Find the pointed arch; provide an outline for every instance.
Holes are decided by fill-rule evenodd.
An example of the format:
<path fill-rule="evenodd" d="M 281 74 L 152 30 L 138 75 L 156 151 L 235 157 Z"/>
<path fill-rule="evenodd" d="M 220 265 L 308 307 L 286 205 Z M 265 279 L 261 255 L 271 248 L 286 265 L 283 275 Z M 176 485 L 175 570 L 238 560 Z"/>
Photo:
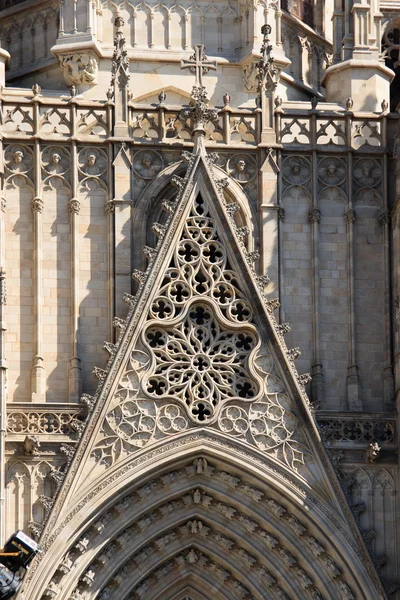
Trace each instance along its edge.
<path fill-rule="evenodd" d="M 146 245 L 155 246 L 157 238 L 152 229 L 154 222 L 164 224 L 167 217 L 163 204 L 165 200 L 170 201 L 177 195 L 177 188 L 171 184 L 174 176 L 183 177 L 187 167 L 184 161 L 181 160 L 168 166 L 158 173 L 157 177 L 144 188 L 137 199 L 135 205 L 135 222 L 142 225 L 135 232 L 135 244 L 133 262 L 135 267 L 144 270 L 146 261 L 141 249 Z M 240 209 L 235 215 L 237 226 L 249 229 L 249 235 L 246 241 L 248 250 L 253 251 L 257 246 L 258 239 L 257 230 L 257 217 L 254 207 L 250 205 L 249 200 L 238 183 L 219 167 L 214 165 L 213 169 L 220 181 L 225 181 L 224 195 L 229 202 L 238 203 Z"/>
<path fill-rule="evenodd" d="M 46 551 L 47 563 L 45 571 L 53 574 L 52 581 L 62 588 L 60 600 L 68 599 L 75 589 L 86 590 L 88 573 L 92 573 L 90 584 L 90 597 L 104 600 L 117 591 L 121 600 L 128 600 L 142 586 L 146 598 L 156 599 L 160 593 L 157 574 L 172 562 L 163 575 L 164 589 L 168 589 L 185 577 L 192 582 L 195 575 L 210 585 L 229 579 L 233 596 L 244 587 L 258 600 L 266 597 L 279 598 L 280 588 L 292 599 L 303 597 L 304 589 L 324 590 L 332 600 L 340 599 L 339 586 L 340 581 L 363 598 L 368 598 L 369 591 L 360 589 L 357 583 L 357 570 L 364 568 L 345 540 L 336 538 L 334 512 L 321 512 L 320 502 L 312 491 L 288 489 L 274 472 L 267 473 L 262 460 L 240 451 L 240 444 L 227 445 L 207 435 L 201 443 L 200 436 L 196 442 L 189 437 L 167 444 L 162 455 L 159 447 L 157 464 L 149 457 L 153 467 L 144 469 L 141 461 L 136 475 L 127 470 L 123 476 L 124 484 L 113 476 L 112 491 L 101 483 L 86 496 L 96 498 L 96 505 L 91 507 L 81 498 L 77 505 L 81 509 L 64 515 L 64 526 L 51 536 L 51 552 Z M 200 561 L 205 557 L 206 577 L 191 565 Z M 67 540 L 64 533 L 66 524 L 75 531 L 73 538 Z M 66 574 L 61 565 L 72 559 L 74 568 Z M 198 556 L 192 563 L 188 555 L 192 549 Z M 33 593 L 32 600 L 43 596 Z"/>
<path fill-rule="evenodd" d="M 31 520 L 31 516 L 29 512 L 29 507 L 31 503 L 31 474 L 26 464 L 19 461 L 16 462 L 11 462 L 6 474 L 6 503 L 7 511 L 5 521 L 7 525 L 6 535 L 10 535 L 13 532 L 19 529 L 27 529 Z"/>

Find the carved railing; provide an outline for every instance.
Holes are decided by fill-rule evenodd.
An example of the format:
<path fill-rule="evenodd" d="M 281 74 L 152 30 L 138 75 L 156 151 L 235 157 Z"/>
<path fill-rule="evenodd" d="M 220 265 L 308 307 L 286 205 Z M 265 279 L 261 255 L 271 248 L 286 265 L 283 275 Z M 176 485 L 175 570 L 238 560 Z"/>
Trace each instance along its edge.
<path fill-rule="evenodd" d="M 334 416 L 331 412 L 330 416 L 321 414 L 317 415 L 317 424 L 324 441 L 329 443 L 340 442 L 347 442 L 352 445 L 357 444 L 367 445 L 373 442 L 377 442 L 381 444 L 392 444 L 396 443 L 396 422 L 393 416 L 389 417 L 375 416 L 371 414 L 364 415 L 355 413 L 344 416 Z"/>
<path fill-rule="evenodd" d="M 9 411 L 7 417 L 7 434 L 24 435 L 35 435 L 46 434 L 68 436 L 74 435 L 81 429 L 86 417 L 87 412 L 85 407 L 68 408 L 70 409 L 49 404 L 45 406 L 42 405 L 34 411 L 32 406 L 16 407 L 9 407 Z"/>
<path fill-rule="evenodd" d="M 36 94 L 26 91 L 24 96 L 15 94 L 15 99 L 7 94 L 2 102 L 3 130 L 5 139 L 14 138 L 25 139 L 37 134 L 46 136 L 46 141 L 54 141 L 67 140 L 72 137 L 83 142 L 104 141 L 112 136 L 112 116 L 115 105 L 111 102 L 94 102 L 66 96 L 58 99 L 43 97 L 36 88 Z M 182 107 L 170 107 L 164 103 L 158 106 L 150 105 L 134 105 L 130 102 L 129 112 L 130 136 L 134 142 L 145 145 L 162 143 L 192 145 L 192 125 L 190 117 L 183 116 Z M 260 116 L 257 110 L 221 108 L 218 112 L 218 120 L 214 123 L 208 123 L 206 130 L 206 142 L 213 145 L 234 146 L 256 146 L 259 142 Z M 39 111 L 33 110 L 36 102 L 39 106 Z"/>
<path fill-rule="evenodd" d="M 314 146 L 320 147 L 324 146 L 331 151 L 342 151 L 347 148 L 368 153 L 382 152 L 387 145 L 386 132 L 388 120 L 394 118 L 387 115 L 388 105 L 386 101 L 382 102 L 382 114 L 378 115 L 370 113 L 367 117 L 351 112 L 352 102 L 348 100 L 347 110 L 331 108 L 329 106 L 307 103 L 296 103 L 296 107 L 279 107 L 277 113 L 279 140 L 283 146 L 288 146 L 292 149 L 303 149 Z"/>
<path fill-rule="evenodd" d="M 42 95 L 37 88 L 35 92 L 13 92 L 5 94 L 1 103 L 3 124 L 2 130 L 5 139 L 26 139 L 36 135 L 45 135 L 48 142 L 66 140 L 72 137 L 83 142 L 104 142 L 112 136 L 113 102 L 96 102 L 74 97 L 49 98 Z M 382 153 L 387 144 L 386 128 L 391 125 L 392 117 L 386 113 L 387 106 L 383 102 L 383 115 L 371 114 L 361 116 L 351 111 L 351 101 L 346 110 L 324 105 L 312 107 L 310 102 L 298 103 L 294 106 L 283 105 L 277 97 L 276 124 L 278 132 L 278 142 L 292 150 L 306 150 L 315 147 L 342 152 L 350 149 L 368 153 Z M 129 103 L 129 120 L 130 136 L 135 144 L 152 145 L 165 144 L 192 145 L 192 123 L 182 107 L 168 105 L 165 99 L 158 104 L 149 105 Z M 206 124 L 206 144 L 217 147 L 255 147 L 261 142 L 261 115 L 259 109 L 245 109 L 231 108 L 227 96 L 224 107 L 218 108 L 217 122 Z M 39 106 L 39 111 L 33 110 L 36 102 Z"/>

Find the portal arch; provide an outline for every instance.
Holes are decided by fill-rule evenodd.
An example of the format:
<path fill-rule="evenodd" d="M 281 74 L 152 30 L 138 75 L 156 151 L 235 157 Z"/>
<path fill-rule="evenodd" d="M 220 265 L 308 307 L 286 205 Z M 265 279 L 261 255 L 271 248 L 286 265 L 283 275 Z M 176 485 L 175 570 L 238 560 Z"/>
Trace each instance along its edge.
<path fill-rule="evenodd" d="M 258 451 L 250 452 L 234 442 L 228 444 L 205 431 L 195 439 L 186 434 L 177 437 L 174 443 L 164 443 L 157 450 L 142 453 L 135 473 L 123 467 L 114 473 L 87 492 L 72 509 L 63 513 L 61 521 L 44 540 L 46 551 L 41 569 L 47 572 L 47 585 L 32 589 L 35 574 L 26 585 L 25 598 L 44 599 L 47 590 L 58 589 L 58 599 L 81 598 L 104 600 L 108 598 L 157 600 L 161 593 L 157 575 L 169 565 L 164 577 L 164 589 L 173 589 L 182 579 L 215 589 L 228 578 L 231 597 L 260 599 L 267 597 L 276 598 L 325 597 L 342 599 L 340 586 L 346 586 L 361 598 L 368 598 L 368 591 L 357 583 L 364 567 L 350 546 L 337 532 L 338 522 L 319 492 L 311 489 L 302 481 L 281 470 Z"/>

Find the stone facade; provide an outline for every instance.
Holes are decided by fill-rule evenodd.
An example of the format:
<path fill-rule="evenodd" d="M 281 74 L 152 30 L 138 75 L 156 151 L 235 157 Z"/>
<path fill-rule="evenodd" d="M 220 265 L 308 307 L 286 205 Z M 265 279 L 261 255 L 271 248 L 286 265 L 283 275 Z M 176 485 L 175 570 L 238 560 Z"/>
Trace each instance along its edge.
<path fill-rule="evenodd" d="M 33 600 L 256 598 L 341 599 L 400 598 L 397 399 L 399 386 L 399 215 L 398 76 L 400 3 L 396 0 L 353 3 L 305 1 L 233 0 L 159 2 L 132 0 L 0 0 L 1 203 L 0 222 L 0 516 L 2 541 L 19 528 L 40 540 L 45 551 L 26 577 L 18 599 Z"/>

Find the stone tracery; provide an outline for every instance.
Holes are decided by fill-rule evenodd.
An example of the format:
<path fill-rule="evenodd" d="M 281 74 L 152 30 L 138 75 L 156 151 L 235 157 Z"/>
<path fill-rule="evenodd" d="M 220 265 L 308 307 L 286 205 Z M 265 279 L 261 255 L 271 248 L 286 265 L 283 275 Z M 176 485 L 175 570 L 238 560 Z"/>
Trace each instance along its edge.
<path fill-rule="evenodd" d="M 180 238 L 148 313 L 148 320 L 143 329 L 140 341 L 131 355 L 127 369 L 114 396 L 113 403 L 103 422 L 102 432 L 91 455 L 105 465 L 111 465 L 125 452 L 130 452 L 162 437 L 176 434 L 196 425 L 211 425 L 231 436 L 242 439 L 273 455 L 296 471 L 304 462 L 304 455 L 308 452 L 304 444 L 293 438 L 296 423 L 284 385 L 275 369 L 272 355 L 263 347 L 254 322 L 253 309 L 238 284 L 239 279 L 232 267 L 206 200 L 201 195 L 197 195 L 185 220 Z M 246 234 L 236 227 L 238 237 L 241 241 Z M 177 183 L 183 189 L 180 179 Z"/>

